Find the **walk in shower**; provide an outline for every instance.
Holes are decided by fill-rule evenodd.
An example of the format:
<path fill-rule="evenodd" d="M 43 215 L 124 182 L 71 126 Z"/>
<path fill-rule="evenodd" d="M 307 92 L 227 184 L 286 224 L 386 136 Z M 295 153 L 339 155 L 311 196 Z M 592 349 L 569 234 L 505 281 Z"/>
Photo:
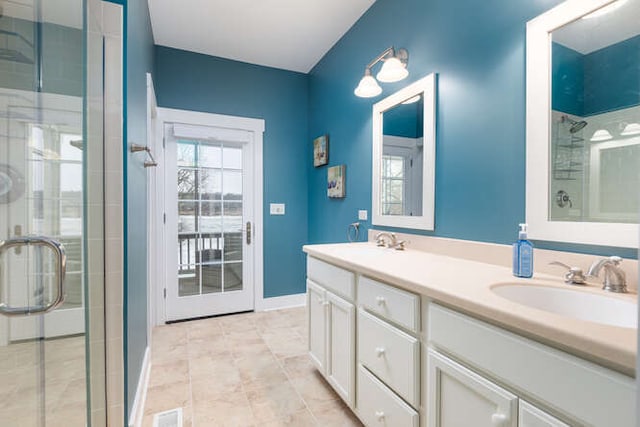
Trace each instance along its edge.
<path fill-rule="evenodd" d="M 103 176 L 104 152 L 102 95 L 92 96 L 91 87 L 103 91 L 103 55 L 88 54 L 88 21 L 92 19 L 83 0 L 0 0 L 0 403 L 0 424 L 4 426 L 106 426 L 105 308 L 104 293 L 104 205 Z M 97 63 L 90 62 L 90 57 L 99 58 Z"/>

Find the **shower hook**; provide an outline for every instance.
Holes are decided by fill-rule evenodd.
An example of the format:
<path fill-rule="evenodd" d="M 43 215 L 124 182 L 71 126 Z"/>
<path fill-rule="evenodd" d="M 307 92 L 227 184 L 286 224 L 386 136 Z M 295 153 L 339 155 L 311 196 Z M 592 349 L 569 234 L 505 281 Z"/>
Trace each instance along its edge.
<path fill-rule="evenodd" d="M 139 144 L 132 143 L 130 146 L 130 152 L 133 153 L 139 152 L 143 151 L 147 153 L 150 159 L 150 161 L 148 160 L 144 162 L 144 167 L 146 168 L 151 167 L 155 167 L 158 165 L 153 156 L 148 146 L 139 145 Z"/>

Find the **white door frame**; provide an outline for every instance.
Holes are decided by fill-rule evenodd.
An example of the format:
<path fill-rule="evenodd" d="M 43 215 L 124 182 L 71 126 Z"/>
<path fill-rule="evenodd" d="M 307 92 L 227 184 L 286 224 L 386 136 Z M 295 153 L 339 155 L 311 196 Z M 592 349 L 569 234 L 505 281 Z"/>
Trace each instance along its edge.
<path fill-rule="evenodd" d="M 165 124 L 172 123 L 207 126 L 253 132 L 253 144 L 255 160 L 255 167 L 253 181 L 254 197 L 253 203 L 254 207 L 253 236 L 254 258 L 253 274 L 254 282 L 254 310 L 259 311 L 265 306 L 263 284 L 263 133 L 265 129 L 265 121 L 261 119 L 249 118 L 166 108 L 157 108 L 158 115 L 155 125 L 156 146 L 164 146 L 164 130 Z M 159 325 L 166 322 L 166 303 L 165 296 L 166 282 L 165 278 L 167 273 L 163 256 L 155 259 L 156 264 L 151 268 L 155 268 L 157 280 L 161 274 L 163 278 L 150 285 L 155 288 L 154 292 L 155 296 L 150 301 L 155 302 L 153 325 Z M 164 219 L 164 203 L 165 181 L 158 179 L 156 183 L 156 189 L 154 193 L 156 206 L 163 207 L 157 211 Z M 156 244 L 164 254 L 167 241 L 165 226 L 161 227 L 157 234 Z M 156 158 L 163 176 L 166 169 L 164 152 L 160 159 Z"/>
<path fill-rule="evenodd" d="M 148 220 L 147 239 L 147 281 L 148 285 L 147 294 L 147 313 L 148 317 L 147 338 L 148 345 L 151 345 L 152 332 L 153 326 L 158 324 L 159 313 L 155 310 L 156 306 L 154 299 L 163 287 L 165 279 L 164 274 L 160 274 L 159 268 L 162 264 L 164 243 L 162 231 L 164 199 L 163 192 L 159 192 L 158 188 L 162 189 L 164 170 L 164 155 L 162 143 L 162 139 L 156 136 L 158 110 L 152 75 L 148 72 L 146 76 L 147 92 L 147 144 L 157 163 L 156 167 L 151 168 L 147 174 L 147 216 Z"/>

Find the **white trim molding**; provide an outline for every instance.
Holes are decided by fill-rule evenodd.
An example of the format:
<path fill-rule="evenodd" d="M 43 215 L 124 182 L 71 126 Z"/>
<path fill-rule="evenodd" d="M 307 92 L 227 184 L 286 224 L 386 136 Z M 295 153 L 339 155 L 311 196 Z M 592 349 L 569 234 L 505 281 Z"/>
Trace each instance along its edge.
<path fill-rule="evenodd" d="M 253 228 L 252 232 L 254 252 L 253 281 L 254 290 L 253 295 L 253 308 L 257 310 L 264 305 L 264 297 L 263 232 L 263 134 L 265 130 L 265 121 L 261 119 L 231 116 L 217 114 L 165 108 L 158 108 L 158 119 L 156 123 L 156 137 L 160 142 L 164 136 L 164 123 L 199 126 L 210 126 L 220 129 L 251 132 L 253 135 L 251 143 L 253 148 L 253 157 L 255 161 L 253 165 Z M 153 308 L 156 314 L 155 323 L 158 325 L 167 322 L 166 301 L 163 295 L 165 287 L 156 289 L 155 296 L 152 300 L 157 306 Z M 159 182 L 155 196 L 164 200 L 165 188 L 164 183 Z M 166 270 L 167 262 L 157 266 L 157 271 L 166 278 L 167 274 Z M 162 242 L 164 248 L 167 242 Z"/>
<path fill-rule="evenodd" d="M 375 225 L 427 230 L 434 230 L 435 200 L 435 166 L 436 132 L 435 116 L 436 108 L 436 75 L 432 73 L 374 104 L 372 121 L 373 125 L 372 170 L 372 224 Z M 421 94 L 423 98 L 423 150 L 422 215 L 382 215 L 380 186 L 383 143 L 383 113 L 400 104 L 408 99 Z"/>
<path fill-rule="evenodd" d="M 638 248 L 638 224 L 620 223 L 556 221 L 549 220 L 549 211 L 551 200 L 549 193 L 550 183 L 550 146 L 549 142 L 551 106 L 551 32 L 616 0 L 568 0 L 527 23 L 526 68 L 526 221 L 529 225 L 529 238 L 540 240 L 633 248 Z"/>
<path fill-rule="evenodd" d="M 301 307 L 306 305 L 306 293 L 298 293 L 300 294 L 295 294 L 276 297 L 264 298 L 260 301 L 256 301 L 255 311 L 268 311 L 287 308 Z"/>
<path fill-rule="evenodd" d="M 143 422 L 144 409 L 145 405 L 151 367 L 151 354 L 150 347 L 146 347 L 142 367 L 138 381 L 136 392 L 132 407 L 128 424 L 131 427 L 141 427 Z"/>

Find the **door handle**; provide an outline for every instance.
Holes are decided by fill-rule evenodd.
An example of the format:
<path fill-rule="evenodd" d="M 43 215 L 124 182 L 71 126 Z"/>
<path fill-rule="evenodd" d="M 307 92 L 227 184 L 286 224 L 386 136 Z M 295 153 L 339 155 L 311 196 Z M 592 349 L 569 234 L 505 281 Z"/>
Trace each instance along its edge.
<path fill-rule="evenodd" d="M 246 224 L 246 244 L 249 245 L 251 244 L 252 238 L 252 225 L 250 221 L 249 220 Z"/>
<path fill-rule="evenodd" d="M 35 314 L 47 313 L 54 310 L 58 307 L 63 304 L 65 297 L 64 281 L 66 272 L 66 255 L 64 247 L 60 242 L 43 236 L 24 236 L 6 240 L 0 240 L 0 256 L 4 252 L 12 248 L 18 248 L 24 246 L 37 246 L 44 247 L 52 251 L 56 258 L 56 296 L 49 304 L 32 306 L 13 307 L 4 302 L 0 302 L 0 313 L 9 316 L 23 316 Z M 1 280 L 4 275 L 0 275 Z"/>

